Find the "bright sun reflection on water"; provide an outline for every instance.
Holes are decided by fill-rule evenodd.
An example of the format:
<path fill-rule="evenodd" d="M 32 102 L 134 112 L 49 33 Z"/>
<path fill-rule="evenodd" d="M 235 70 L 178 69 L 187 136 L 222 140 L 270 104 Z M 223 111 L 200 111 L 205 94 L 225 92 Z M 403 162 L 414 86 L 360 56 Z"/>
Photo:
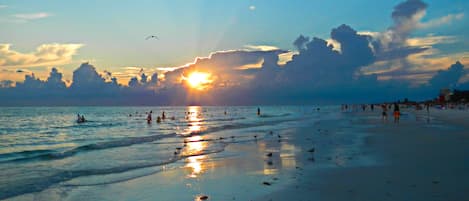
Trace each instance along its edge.
<path fill-rule="evenodd" d="M 186 161 L 187 163 L 185 167 L 190 168 L 191 172 L 188 176 L 192 178 L 195 178 L 204 171 L 205 167 L 204 168 L 203 160 L 207 157 L 204 155 L 200 155 L 198 154 L 202 154 L 204 150 L 207 146 L 207 142 L 201 141 L 204 139 L 200 136 L 193 136 L 188 138 L 187 139 L 188 143 L 186 148 L 184 151 L 184 155 L 194 155 L 187 158 Z"/>
<path fill-rule="evenodd" d="M 203 121 L 204 120 L 202 115 L 201 112 L 201 107 L 197 106 L 191 106 L 189 107 L 188 108 L 188 113 L 186 117 L 186 118 L 188 122 L 188 128 L 187 128 L 185 133 L 190 135 L 195 134 L 196 134 L 202 131 Z"/>

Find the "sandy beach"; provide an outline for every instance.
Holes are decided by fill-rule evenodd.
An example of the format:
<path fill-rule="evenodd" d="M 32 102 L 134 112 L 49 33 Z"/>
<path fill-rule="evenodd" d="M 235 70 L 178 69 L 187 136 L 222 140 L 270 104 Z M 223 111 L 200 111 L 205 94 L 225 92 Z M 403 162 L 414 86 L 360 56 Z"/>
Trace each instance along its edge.
<path fill-rule="evenodd" d="M 203 139 L 222 139 L 227 142 L 223 150 L 201 155 L 190 155 L 170 164 L 137 169 L 120 173 L 73 178 L 51 186 L 44 190 L 9 198 L 8 200 L 186 200 L 254 200 L 259 201 L 290 200 L 446 200 L 458 201 L 468 200 L 469 162 L 468 158 L 469 148 L 468 111 L 444 110 L 431 109 L 429 116 L 425 111 L 415 111 L 411 109 L 404 109 L 400 123 L 396 124 L 392 120 L 382 121 L 378 110 L 362 112 L 341 112 L 337 110 L 316 112 L 321 118 L 304 119 L 294 122 L 284 122 L 270 133 L 259 127 L 232 130 L 228 129 L 202 135 Z M 195 140 L 182 150 L 188 152 L 203 148 L 209 141 Z"/>
<path fill-rule="evenodd" d="M 375 160 L 374 164 L 363 164 L 354 167 L 340 166 L 317 170 L 313 166 L 303 172 L 304 176 L 293 185 L 269 195 L 262 197 L 256 200 L 423 200 L 468 200 L 469 184 L 468 178 L 469 160 L 468 156 L 469 150 L 469 121 L 469 115 L 468 111 L 446 110 L 431 110 L 429 116 L 425 110 L 416 112 L 411 109 L 403 112 L 408 114 L 398 124 L 394 124 L 390 119 L 384 124 L 376 113 L 355 113 L 351 119 L 353 125 L 374 125 L 370 128 L 360 129 L 360 132 L 368 133 L 364 145 L 360 148 L 362 157 L 369 156 Z"/>

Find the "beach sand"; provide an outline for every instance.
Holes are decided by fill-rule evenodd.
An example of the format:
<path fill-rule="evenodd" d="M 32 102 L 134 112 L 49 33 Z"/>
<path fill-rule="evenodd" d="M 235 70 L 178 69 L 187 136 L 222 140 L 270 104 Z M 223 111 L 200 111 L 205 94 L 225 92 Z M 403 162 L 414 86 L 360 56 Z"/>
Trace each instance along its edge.
<path fill-rule="evenodd" d="M 352 118 L 355 125 L 375 125 L 377 126 L 361 130 L 369 134 L 365 139 L 365 144 L 361 147 L 362 153 L 376 159 L 376 163 L 369 165 L 361 165 L 357 167 L 339 167 L 305 171 L 303 178 L 297 181 L 294 185 L 258 199 L 263 200 L 410 200 L 414 201 L 445 200 L 458 201 L 469 200 L 469 139 L 469 115 L 468 111 L 431 110 L 430 115 L 423 111 L 416 112 L 408 109 L 408 116 L 402 118 L 399 124 L 394 124 L 390 119 L 384 124 L 380 118 L 369 118 L 378 115 L 373 113 L 361 113 L 351 114 L 357 118 Z"/>
<path fill-rule="evenodd" d="M 97 176 L 72 180 L 51 187 L 41 192 L 14 197 L 9 200 L 169 200 L 252 200 L 260 201 L 289 200 L 447 200 L 456 201 L 469 200 L 469 134 L 468 111 L 449 111 L 432 110 L 429 115 L 424 111 L 415 112 L 411 109 L 403 109 L 403 117 L 398 125 L 389 120 L 384 123 L 380 118 L 380 111 L 323 114 L 321 120 L 305 121 L 300 124 L 269 133 L 257 133 L 251 130 L 244 138 L 234 138 L 221 152 L 200 156 L 192 156 L 169 165 L 136 170 L 149 172 L 139 177 L 127 177 L 123 175 L 116 175 L 119 180 L 107 183 L 100 183 L 103 179 Z M 204 137 L 237 135 L 229 131 L 221 131 Z M 187 146 L 202 147 L 204 142 Z"/>

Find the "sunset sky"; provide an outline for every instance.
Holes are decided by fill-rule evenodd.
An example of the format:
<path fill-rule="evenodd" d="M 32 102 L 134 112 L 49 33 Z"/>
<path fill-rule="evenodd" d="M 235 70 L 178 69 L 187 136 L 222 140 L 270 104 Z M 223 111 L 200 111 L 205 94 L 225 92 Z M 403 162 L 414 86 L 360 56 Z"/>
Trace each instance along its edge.
<path fill-rule="evenodd" d="M 324 1 L 282 0 L 275 1 L 259 0 L 216 1 L 206 0 L 115 1 L 107 0 L 54 1 L 50 0 L 0 0 L 0 80 L 23 81 L 25 75 L 33 73 L 41 80 L 46 80 L 53 66 L 63 75 L 63 79 L 69 87 L 72 82 L 72 73 L 84 62 L 89 62 L 107 80 L 106 73 L 117 79 L 118 83 L 126 86 L 132 77 L 140 79 L 143 71 L 148 77 L 157 72 L 161 81 L 168 81 L 169 74 L 165 75 L 168 70 L 187 67 L 194 63 L 212 75 L 214 83 L 225 77 L 231 79 L 258 79 L 248 70 L 259 68 L 267 60 L 265 55 L 246 61 L 232 61 L 245 59 L 244 54 L 252 56 L 253 52 L 269 55 L 273 50 L 279 58 L 276 62 L 280 68 L 302 51 L 293 43 L 302 35 L 310 40 L 314 37 L 322 39 L 333 45 L 336 51 L 345 55 L 337 39 L 331 39 L 331 30 L 348 31 L 348 27 L 357 32 L 357 36 L 366 36 L 373 59 L 357 63 L 350 75 L 377 75 L 376 80 L 406 80 L 410 87 L 427 83 L 438 70 L 446 70 L 458 60 L 464 67 L 457 83 L 469 81 L 467 70 L 469 63 L 469 19 L 467 15 L 469 0 L 446 0 L 392 0 L 386 1 L 364 0 L 351 1 L 345 0 Z M 196 58 L 208 57 L 220 54 L 219 61 L 205 66 L 196 62 Z M 223 56 L 228 52 L 241 52 L 240 55 L 224 60 Z M 159 39 L 144 40 L 148 35 L 156 35 Z M 230 71 L 221 70 L 229 67 L 223 62 L 228 62 Z M 309 58 L 315 56 L 313 50 Z M 232 84 L 242 85 L 241 81 Z M 343 43 L 350 41 L 346 37 Z"/>

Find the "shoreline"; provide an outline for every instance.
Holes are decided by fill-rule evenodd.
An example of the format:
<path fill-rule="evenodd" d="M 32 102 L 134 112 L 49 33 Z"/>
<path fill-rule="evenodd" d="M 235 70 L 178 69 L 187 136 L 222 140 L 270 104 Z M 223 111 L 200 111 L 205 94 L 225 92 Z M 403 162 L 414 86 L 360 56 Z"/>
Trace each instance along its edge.
<path fill-rule="evenodd" d="M 201 196 L 207 196 L 207 200 L 252 200 L 259 201 L 292 200 L 465 200 L 468 182 L 460 179 L 468 176 L 469 162 L 465 153 L 469 153 L 469 134 L 464 133 L 469 127 L 464 120 L 469 114 L 465 111 L 446 111 L 432 110 L 429 117 L 425 111 L 415 111 L 411 108 L 404 109 L 400 124 L 394 124 L 391 118 L 386 123 L 382 122 L 379 110 L 362 112 L 317 111 L 318 118 L 314 117 L 297 121 L 288 121 L 276 126 L 279 130 L 265 132 L 268 125 L 259 127 L 217 131 L 204 135 L 204 139 L 215 139 L 223 135 L 228 142 L 221 152 L 188 157 L 168 165 L 139 169 L 136 177 L 133 171 L 108 175 L 81 177 L 56 184 L 41 192 L 20 195 L 5 200 L 169 200 L 203 200 Z M 205 146 L 208 141 L 201 141 L 187 146 L 196 150 Z M 227 138 L 238 134 L 236 139 Z"/>

